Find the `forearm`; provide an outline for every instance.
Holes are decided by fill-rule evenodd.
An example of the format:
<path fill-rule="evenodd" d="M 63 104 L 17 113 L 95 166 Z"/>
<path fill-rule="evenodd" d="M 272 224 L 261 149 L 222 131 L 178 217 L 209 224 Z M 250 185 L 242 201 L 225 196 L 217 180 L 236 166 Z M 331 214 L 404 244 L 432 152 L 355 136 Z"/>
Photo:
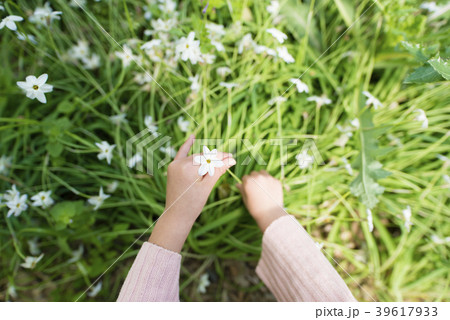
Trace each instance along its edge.
<path fill-rule="evenodd" d="M 148 241 L 161 247 L 175 252 L 180 253 L 182 248 L 191 229 L 198 215 L 192 215 L 185 211 L 184 213 L 177 210 L 170 209 L 170 207 L 168 211 L 165 210 L 156 223 L 152 233 Z"/>

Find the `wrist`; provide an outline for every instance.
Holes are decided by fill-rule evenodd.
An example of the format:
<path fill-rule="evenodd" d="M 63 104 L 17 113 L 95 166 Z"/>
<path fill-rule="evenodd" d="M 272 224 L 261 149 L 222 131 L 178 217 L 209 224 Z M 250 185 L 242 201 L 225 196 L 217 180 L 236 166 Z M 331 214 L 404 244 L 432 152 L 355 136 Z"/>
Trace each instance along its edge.
<path fill-rule="evenodd" d="M 264 233 L 268 226 L 273 222 L 279 218 L 287 215 L 283 208 L 279 207 L 275 207 L 263 212 L 252 214 L 252 215 L 260 229 L 263 233 Z"/>

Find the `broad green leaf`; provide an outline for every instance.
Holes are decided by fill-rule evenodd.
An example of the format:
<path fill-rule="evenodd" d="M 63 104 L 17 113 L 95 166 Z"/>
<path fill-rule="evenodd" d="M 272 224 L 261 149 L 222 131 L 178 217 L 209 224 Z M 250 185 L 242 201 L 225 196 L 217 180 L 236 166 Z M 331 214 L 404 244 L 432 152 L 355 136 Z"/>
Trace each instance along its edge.
<path fill-rule="evenodd" d="M 56 224 L 56 229 L 64 229 L 72 220 L 75 216 L 82 213 L 83 209 L 83 201 L 66 201 L 56 204 L 50 211 L 50 215 L 54 220 Z"/>
<path fill-rule="evenodd" d="M 423 63 L 426 63 L 430 57 L 424 54 L 424 53 L 420 45 L 411 43 L 410 42 L 402 41 L 401 43 L 403 47 L 419 61 Z"/>
<path fill-rule="evenodd" d="M 442 60 L 440 57 L 436 59 L 430 59 L 428 62 L 433 68 L 438 73 L 447 80 L 450 80 L 450 66 L 447 61 Z"/>
<path fill-rule="evenodd" d="M 382 164 L 375 159 L 380 154 L 380 150 L 378 147 L 377 138 L 387 129 L 375 128 L 372 121 L 372 115 L 370 109 L 366 109 L 362 114 L 360 118 L 360 128 L 359 132 L 360 148 L 360 153 L 355 161 L 352 165 L 354 168 L 359 170 L 359 174 L 350 185 L 350 190 L 353 195 L 357 196 L 360 200 L 367 208 L 372 209 L 379 201 L 377 197 L 384 192 L 384 188 L 376 182 L 378 180 L 386 177 L 391 174 L 387 171 L 382 169 Z M 364 99 L 360 96 L 360 109 L 364 109 Z"/>
<path fill-rule="evenodd" d="M 432 67 L 430 66 L 422 66 L 413 71 L 405 80 L 404 82 L 407 83 L 426 83 L 438 81 L 442 80 L 442 76 Z"/>

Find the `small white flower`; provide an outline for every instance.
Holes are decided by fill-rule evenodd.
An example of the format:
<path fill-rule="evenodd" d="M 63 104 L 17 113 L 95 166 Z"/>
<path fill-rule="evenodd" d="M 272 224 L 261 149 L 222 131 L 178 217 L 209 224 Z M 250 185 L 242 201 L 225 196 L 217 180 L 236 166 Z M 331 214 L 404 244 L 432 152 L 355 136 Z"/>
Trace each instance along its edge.
<path fill-rule="evenodd" d="M 152 116 L 148 115 L 146 115 L 144 119 L 144 123 L 147 128 L 151 133 L 156 134 L 157 134 L 158 126 L 157 126 L 154 124 Z"/>
<path fill-rule="evenodd" d="M 294 63 L 295 61 L 295 60 L 289 53 L 286 47 L 284 46 L 276 48 L 278 56 L 279 57 L 285 61 L 287 63 Z"/>
<path fill-rule="evenodd" d="M 0 174 L 7 175 L 8 173 L 8 171 L 12 164 L 12 157 L 7 157 L 4 155 L 3 154 L 0 158 Z"/>
<path fill-rule="evenodd" d="M 32 202 L 33 200 L 32 206 L 38 207 L 47 208 L 54 204 L 54 200 L 51 197 L 51 195 L 52 191 L 42 191 L 32 197 L 31 198 Z"/>
<path fill-rule="evenodd" d="M 115 180 L 116 181 L 114 181 L 107 185 L 107 190 L 109 193 L 113 193 L 117 190 L 119 183 L 119 182 Z"/>
<path fill-rule="evenodd" d="M 268 12 L 269 13 L 274 16 L 278 14 L 279 13 L 280 7 L 279 1 L 272 1 L 271 0 L 270 5 L 267 6 L 266 9 Z"/>
<path fill-rule="evenodd" d="M 172 18 L 167 20 L 163 20 L 159 18 L 157 20 L 153 19 L 151 22 L 152 28 L 155 30 L 150 32 L 152 33 L 150 34 L 157 33 L 160 35 L 161 38 L 161 32 L 169 32 L 172 28 L 176 26 L 177 22 L 176 18 Z"/>
<path fill-rule="evenodd" d="M 262 45 L 255 45 L 254 48 L 254 52 L 257 54 L 266 53 L 267 55 L 274 56 L 274 57 L 277 56 L 277 52 L 275 50 Z"/>
<path fill-rule="evenodd" d="M 143 159 L 141 154 L 139 153 L 137 153 L 129 159 L 128 163 L 128 167 L 130 168 L 134 168 L 138 163 L 142 162 Z"/>
<path fill-rule="evenodd" d="M 216 69 L 217 74 L 221 77 L 224 78 L 233 71 L 228 67 L 220 67 Z"/>
<path fill-rule="evenodd" d="M 427 127 L 428 129 L 428 120 L 426 115 L 423 109 L 418 109 L 413 112 L 419 114 L 413 119 L 420 122 L 422 122 L 422 128 L 426 129 Z"/>
<path fill-rule="evenodd" d="M 42 254 L 38 257 L 28 256 L 25 258 L 25 262 L 21 264 L 22 267 L 28 269 L 34 269 L 38 262 L 43 258 L 44 254 Z"/>
<path fill-rule="evenodd" d="M 68 54 L 71 59 L 74 60 L 82 59 L 88 57 L 89 53 L 90 53 L 89 44 L 87 41 L 83 40 L 79 40 L 76 45 L 73 46 L 69 49 Z"/>
<path fill-rule="evenodd" d="M 84 248 L 82 244 L 80 244 L 77 250 L 72 251 L 72 258 L 71 258 L 67 261 L 68 263 L 72 263 L 76 262 L 80 260 L 84 252 Z"/>
<path fill-rule="evenodd" d="M 176 46 L 176 54 L 181 56 L 181 60 L 185 61 L 190 60 L 192 64 L 196 64 L 198 62 L 203 62 L 202 55 L 200 49 L 200 40 L 194 40 L 195 36 L 195 32 L 190 32 L 187 37 L 182 37 L 178 42 Z"/>
<path fill-rule="evenodd" d="M 205 26 L 208 32 L 208 38 L 211 40 L 215 40 L 219 39 L 223 36 L 224 36 L 226 32 L 225 33 L 224 26 L 222 25 L 220 25 L 212 23 L 207 23 Z"/>
<path fill-rule="evenodd" d="M 357 129 L 360 127 L 360 122 L 358 118 L 354 118 L 354 119 L 350 121 L 350 124 Z"/>
<path fill-rule="evenodd" d="M 29 249 L 30 253 L 35 256 L 39 255 L 41 252 L 38 242 L 37 243 L 38 237 L 37 239 L 36 237 L 32 239 L 27 241 L 27 242 Z"/>
<path fill-rule="evenodd" d="M 98 196 L 94 196 L 89 198 L 88 201 L 88 203 L 94 206 L 94 210 L 96 210 L 102 205 L 104 201 L 110 197 L 110 195 L 104 193 L 103 188 L 104 187 L 100 187 L 99 194 Z"/>
<path fill-rule="evenodd" d="M 113 153 L 113 149 L 117 146 L 115 144 L 111 145 L 107 142 L 105 141 L 100 142 L 102 143 L 95 143 L 96 146 L 100 149 L 100 153 L 97 156 L 99 160 L 101 160 L 106 159 L 108 164 L 110 165 L 111 164 L 111 160 L 113 156 L 112 151 Z"/>
<path fill-rule="evenodd" d="M 314 161 L 314 157 L 309 155 L 307 150 L 304 150 L 296 156 L 296 159 L 298 163 L 299 168 L 302 169 L 306 169 L 311 167 Z"/>
<path fill-rule="evenodd" d="M 275 28 L 269 28 L 271 29 L 267 29 L 266 32 L 270 33 L 279 43 L 282 43 L 288 38 L 286 34 Z"/>
<path fill-rule="evenodd" d="M 7 218 L 14 214 L 14 216 L 18 216 L 29 207 L 26 203 L 28 197 L 25 193 L 25 195 L 20 195 L 20 193 L 17 193 L 15 197 L 9 200 L 6 204 L 6 206 L 10 209 L 7 214 Z"/>
<path fill-rule="evenodd" d="M 377 110 L 378 108 L 383 106 L 382 103 L 369 92 L 367 91 L 363 91 L 363 93 L 367 98 L 365 104 L 367 106 L 373 105 L 374 109 Z"/>
<path fill-rule="evenodd" d="M 443 244 L 450 243 L 450 237 L 441 238 L 436 235 L 432 235 L 431 238 L 434 243 L 439 244 Z"/>
<path fill-rule="evenodd" d="M 187 132 L 189 129 L 190 123 L 189 121 L 184 119 L 184 117 L 180 116 L 177 120 L 177 124 L 182 132 Z"/>
<path fill-rule="evenodd" d="M 319 106 L 331 104 L 332 102 L 327 96 L 323 95 L 324 96 L 312 96 L 307 98 L 307 101 L 314 101 Z"/>
<path fill-rule="evenodd" d="M 287 98 L 286 98 L 282 96 L 278 96 L 273 98 L 268 101 L 268 105 L 272 106 L 273 105 L 279 102 L 280 103 L 287 101 Z"/>
<path fill-rule="evenodd" d="M 421 4 L 419 8 L 427 10 L 431 12 L 436 12 L 439 8 L 436 3 L 436 2 L 432 1 L 434 2 L 426 2 Z"/>
<path fill-rule="evenodd" d="M 224 45 L 220 42 L 216 40 L 211 40 L 211 44 L 215 47 L 217 51 L 222 52 L 226 51 L 225 50 L 225 49 Z"/>
<path fill-rule="evenodd" d="M 213 64 L 216 58 L 216 56 L 212 54 L 207 53 L 205 54 L 201 54 L 201 56 L 203 60 L 206 64 Z"/>
<path fill-rule="evenodd" d="M 37 44 L 37 42 L 36 38 L 32 35 L 17 31 L 16 34 L 18 39 L 22 41 L 26 41 L 28 39 L 31 43 L 36 44 Z"/>
<path fill-rule="evenodd" d="M 117 57 L 122 60 L 122 64 L 124 68 L 128 67 L 131 63 L 131 62 L 136 60 L 138 58 L 134 55 L 133 54 L 131 49 L 128 45 L 124 44 L 122 48 L 124 50 L 120 51 L 116 51 L 115 53 L 116 57 Z"/>
<path fill-rule="evenodd" d="M 159 9 L 163 12 L 169 15 L 176 14 L 178 14 L 178 12 L 176 12 L 176 8 L 177 4 L 175 1 L 169 0 L 159 0 L 160 4 L 158 6 Z"/>
<path fill-rule="evenodd" d="M 2 19 L 2 20 L 0 23 L 0 29 L 2 29 L 6 26 L 9 29 L 13 31 L 16 31 L 17 29 L 15 22 L 18 22 L 23 21 L 23 18 L 19 16 L 14 15 L 10 15 L 6 17 Z"/>
<path fill-rule="evenodd" d="M 98 295 L 102 288 L 102 281 L 100 281 L 94 286 L 93 286 L 87 294 L 88 296 L 92 298 Z"/>
<path fill-rule="evenodd" d="M 409 205 L 403 210 L 402 211 L 403 215 L 405 220 L 404 225 L 408 232 L 410 231 L 410 227 L 414 224 L 411 221 L 411 209 Z"/>
<path fill-rule="evenodd" d="M 299 79 L 293 78 L 289 80 L 291 81 L 290 82 L 296 85 L 297 90 L 299 93 L 306 92 L 304 93 L 309 93 L 309 89 L 307 85 Z"/>
<path fill-rule="evenodd" d="M 60 15 L 62 15 L 62 12 L 58 11 L 54 11 L 51 7 L 49 2 L 46 2 L 44 6 L 45 7 L 37 7 L 32 15 L 31 17 L 30 15 L 29 21 L 38 25 L 38 26 L 47 25 L 47 23 L 51 23 L 54 20 L 58 20 L 60 19 Z"/>
<path fill-rule="evenodd" d="M 450 162 L 450 159 L 447 157 L 441 154 L 437 154 L 436 157 L 437 158 L 442 161 L 445 162 Z M 1 172 L 1 157 L 0 159 L 0 174 Z"/>
<path fill-rule="evenodd" d="M 343 161 L 345 169 L 348 171 L 349 175 L 353 175 L 353 171 L 351 166 L 347 159 L 344 157 L 342 157 L 341 160 Z"/>
<path fill-rule="evenodd" d="M 253 41 L 252 36 L 250 33 L 245 34 L 238 44 L 238 53 L 240 54 L 245 50 L 252 48 L 255 46 L 255 42 Z"/>
<path fill-rule="evenodd" d="M 193 77 L 189 77 L 188 79 L 191 83 L 191 84 L 190 88 L 192 92 L 197 93 L 200 91 L 201 87 L 201 85 L 199 81 L 199 74 L 197 74 Z"/>
<path fill-rule="evenodd" d="M 219 168 L 224 166 L 224 162 L 218 159 L 217 158 L 217 149 L 209 150 L 207 146 L 203 146 L 203 153 L 202 155 L 198 155 L 194 157 L 194 162 L 198 164 L 200 164 L 200 166 L 198 170 L 198 174 L 203 177 L 207 172 L 211 176 L 213 176 L 215 172 L 215 168 Z"/>
<path fill-rule="evenodd" d="M 101 65 L 101 59 L 99 55 L 94 53 L 89 57 L 85 57 L 80 60 L 83 62 L 84 69 L 91 70 L 99 68 Z"/>
<path fill-rule="evenodd" d="M 20 197 L 20 193 L 17 189 L 15 185 L 13 185 L 11 189 L 6 191 L 6 194 L 3 195 L 3 198 L 7 201 L 11 201 L 18 196 Z"/>
<path fill-rule="evenodd" d="M 171 158 L 173 158 L 175 157 L 177 152 L 176 151 L 174 148 L 169 145 L 165 146 L 167 147 L 160 147 L 160 151 L 164 153 Z"/>
<path fill-rule="evenodd" d="M 219 85 L 228 89 L 233 89 L 231 88 L 239 87 L 239 84 L 238 83 L 224 82 L 220 82 Z"/>
<path fill-rule="evenodd" d="M 116 125 L 119 125 L 123 123 L 127 123 L 129 121 L 126 118 L 127 114 L 125 113 L 120 113 L 120 114 L 112 116 L 109 117 L 111 122 Z"/>
<path fill-rule="evenodd" d="M 204 273 L 206 274 L 201 275 L 199 281 L 199 283 L 197 289 L 198 292 L 203 294 L 206 293 L 206 289 L 210 284 L 209 278 L 208 274 Z"/>
<path fill-rule="evenodd" d="M 16 289 L 14 285 L 10 284 L 8 287 L 7 291 L 8 295 L 10 295 L 13 299 L 17 299 L 18 295 L 17 294 Z"/>
<path fill-rule="evenodd" d="M 163 42 L 159 39 L 154 39 L 152 40 L 147 42 L 142 45 L 141 48 L 143 50 L 150 50 L 155 48 L 161 46 L 161 42 Z"/>
<path fill-rule="evenodd" d="M 374 228 L 373 223 L 373 218 L 372 213 L 370 209 L 366 209 L 367 219 L 368 223 L 369 231 L 372 232 Z"/>
<path fill-rule="evenodd" d="M 450 184 L 450 177 L 446 174 L 445 173 L 442 177 L 444 181 L 448 184 Z"/>
<path fill-rule="evenodd" d="M 46 103 L 47 102 L 45 94 L 53 91 L 53 86 L 45 83 L 48 79 L 48 74 L 43 74 L 37 78 L 32 75 L 26 77 L 26 82 L 18 81 L 17 84 L 25 92 L 27 97 L 33 100 L 35 98 L 42 103 Z"/>

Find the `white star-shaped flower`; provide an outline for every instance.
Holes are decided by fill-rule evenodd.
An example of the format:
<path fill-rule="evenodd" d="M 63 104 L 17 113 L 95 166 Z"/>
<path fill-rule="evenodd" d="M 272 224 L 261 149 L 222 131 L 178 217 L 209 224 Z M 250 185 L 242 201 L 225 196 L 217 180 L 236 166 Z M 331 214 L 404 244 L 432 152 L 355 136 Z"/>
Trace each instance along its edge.
<path fill-rule="evenodd" d="M 199 281 L 199 283 L 197 289 L 198 292 L 203 294 L 206 293 L 206 289 L 210 284 L 209 278 L 208 274 L 204 273 L 206 274 L 201 275 Z"/>
<path fill-rule="evenodd" d="M 298 162 L 299 169 L 305 169 L 311 167 L 314 161 L 314 157 L 309 155 L 307 150 L 305 150 L 296 156 L 297 163 Z"/>
<path fill-rule="evenodd" d="M 332 102 L 327 96 L 323 95 L 324 96 L 312 96 L 307 98 L 307 101 L 312 101 L 316 102 L 316 104 L 320 106 L 325 105 L 331 104 Z"/>
<path fill-rule="evenodd" d="M 413 112 L 418 114 L 414 119 L 417 121 L 422 122 L 422 128 L 426 129 L 427 127 L 428 129 L 428 119 L 423 109 L 418 109 Z"/>
<path fill-rule="evenodd" d="M 299 79 L 293 78 L 289 80 L 291 81 L 290 82 L 296 85 L 297 90 L 299 93 L 306 92 L 304 93 L 309 93 L 309 89 L 307 85 Z"/>
<path fill-rule="evenodd" d="M 43 258 L 44 254 L 39 255 L 41 256 L 37 256 L 39 257 L 28 256 L 25 258 L 25 262 L 21 264 L 22 267 L 28 269 L 34 269 L 37 263 Z"/>
<path fill-rule="evenodd" d="M 94 210 L 96 210 L 102 205 L 104 201 L 110 197 L 110 195 L 104 193 L 103 188 L 104 187 L 100 187 L 99 194 L 98 196 L 94 196 L 88 199 L 88 203 L 94 206 Z"/>
<path fill-rule="evenodd" d="M 279 43 L 282 43 L 288 38 L 286 34 L 275 28 L 269 28 L 271 29 L 267 29 L 266 32 L 270 33 Z"/>
<path fill-rule="evenodd" d="M 33 200 L 32 206 L 38 207 L 47 208 L 54 204 L 54 200 L 51 197 L 51 195 L 52 191 L 42 191 L 32 197 L 31 198 L 32 202 Z"/>
<path fill-rule="evenodd" d="M 368 106 L 373 105 L 374 109 L 377 110 L 378 108 L 383 106 L 382 103 L 369 92 L 367 91 L 363 91 L 363 93 L 367 98 L 366 103 L 364 103 Z"/>
<path fill-rule="evenodd" d="M 116 57 L 117 57 L 122 60 L 122 64 L 124 68 L 128 67 L 131 63 L 131 62 L 136 60 L 136 58 L 133 54 L 131 49 L 128 45 L 124 44 L 122 48 L 124 50 L 120 51 L 116 51 L 115 53 Z"/>
<path fill-rule="evenodd" d="M 128 161 L 128 166 L 129 168 L 133 168 L 139 163 L 143 161 L 143 158 L 141 154 L 140 153 L 136 153 L 135 155 L 131 157 Z"/>
<path fill-rule="evenodd" d="M 144 123 L 147 128 L 151 133 L 156 134 L 157 134 L 158 126 L 157 126 L 154 124 L 152 116 L 148 115 L 144 117 Z"/>
<path fill-rule="evenodd" d="M 46 103 L 47 102 L 45 94 L 53 91 L 53 86 L 45 83 L 48 79 L 48 74 L 43 74 L 37 78 L 32 75 L 26 77 L 26 82 L 20 81 L 16 83 L 25 92 L 27 97 L 33 100 L 35 98 L 42 103 Z"/>
<path fill-rule="evenodd" d="M 96 146 L 100 149 L 100 153 L 97 156 L 99 160 L 101 160 L 106 159 L 108 164 L 110 165 L 111 164 L 111 160 L 113 156 L 112 152 L 116 145 L 110 145 L 108 142 L 104 141 L 100 142 L 102 143 L 95 143 Z"/>
<path fill-rule="evenodd" d="M 217 74 L 221 77 L 224 78 L 233 71 L 228 67 L 220 67 L 216 69 Z"/>
<path fill-rule="evenodd" d="M 11 215 L 18 216 L 29 207 L 26 203 L 28 197 L 26 194 L 22 195 L 18 192 L 17 193 L 12 199 L 7 200 L 6 205 L 9 209 L 9 210 L 7 214 L 8 219 Z M 4 196 L 5 200 L 8 196 Z"/>
<path fill-rule="evenodd" d="M 200 49 L 200 40 L 194 40 L 195 36 L 195 32 L 190 32 L 187 37 L 182 37 L 178 42 L 176 46 L 176 51 L 177 55 L 180 55 L 181 60 L 186 61 L 189 59 L 194 65 L 198 62 L 203 62 L 202 55 Z"/>
<path fill-rule="evenodd" d="M 224 166 L 224 162 L 221 160 L 217 159 L 217 149 L 213 149 L 211 152 L 207 146 L 203 146 L 203 153 L 202 155 L 198 155 L 194 157 L 194 162 L 198 164 L 200 164 L 200 166 L 198 170 L 198 174 L 203 177 L 207 172 L 211 176 L 213 176 L 215 172 L 215 168 L 219 168 Z"/>
<path fill-rule="evenodd" d="M 187 132 L 189 129 L 190 122 L 187 120 L 186 120 L 181 116 L 177 118 L 177 123 L 179 127 L 182 132 Z"/>
<path fill-rule="evenodd" d="M 2 29 L 6 26 L 9 29 L 13 31 L 16 31 L 17 29 L 15 22 L 18 22 L 23 21 L 23 18 L 19 16 L 14 15 L 10 15 L 6 17 L 2 19 L 2 20 L 0 23 L 0 29 Z"/>
<path fill-rule="evenodd" d="M 278 57 L 279 57 L 285 61 L 287 63 L 294 63 L 295 61 L 295 59 L 289 53 L 286 47 L 284 46 L 280 47 L 278 47 L 277 50 Z"/>

